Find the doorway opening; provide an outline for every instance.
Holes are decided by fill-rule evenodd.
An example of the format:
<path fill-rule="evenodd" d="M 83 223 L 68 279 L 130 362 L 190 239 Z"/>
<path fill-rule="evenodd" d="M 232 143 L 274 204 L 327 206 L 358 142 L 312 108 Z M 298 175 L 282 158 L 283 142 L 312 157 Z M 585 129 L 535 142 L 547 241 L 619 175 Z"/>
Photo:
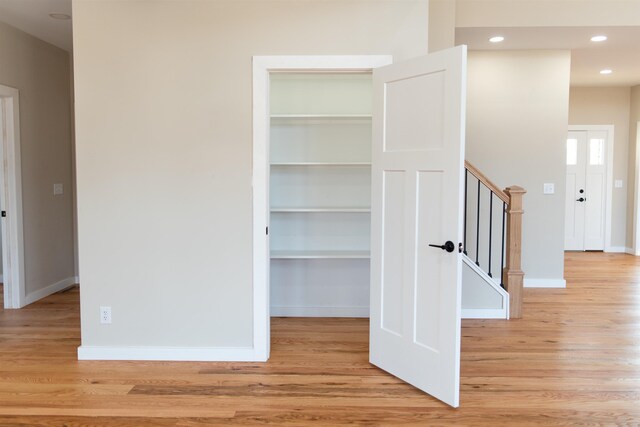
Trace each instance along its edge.
<path fill-rule="evenodd" d="M 371 179 L 372 91 L 371 72 L 279 72 L 270 74 L 270 234 L 270 308 L 272 316 L 301 317 L 369 317 Z"/>
<path fill-rule="evenodd" d="M 624 252 L 624 248 L 620 250 L 611 247 L 611 205 L 613 184 L 612 179 L 613 133 L 613 126 L 570 126 L 566 143 L 565 244 L 565 250 L 572 251 L 593 251 Z M 621 181 L 615 185 L 622 186 Z"/>
<path fill-rule="evenodd" d="M 19 93 L 17 89 L 6 86 L 0 85 L 0 208 L 2 212 L 1 223 L 2 275 L 4 308 L 20 308 L 26 305 L 24 275 L 24 253 L 22 215 L 22 197 L 20 143 L 19 100 Z"/>
<path fill-rule="evenodd" d="M 254 356 L 259 360 L 268 360 L 270 345 L 270 315 L 303 316 L 333 316 L 367 317 L 369 313 L 368 303 L 369 271 L 368 252 L 371 172 L 371 73 L 373 69 L 393 62 L 390 56 L 326 56 L 320 57 L 276 56 L 254 58 L 254 148 L 253 155 L 254 195 Z M 331 276 L 350 286 L 328 290 L 321 287 L 335 283 Z M 302 291 L 299 285 L 295 291 L 291 285 L 302 277 L 311 285 Z M 324 272 L 322 281 L 316 273 L 321 268 Z M 348 303 L 340 305 L 334 303 L 340 299 Z M 273 277 L 278 283 L 271 291 Z"/>

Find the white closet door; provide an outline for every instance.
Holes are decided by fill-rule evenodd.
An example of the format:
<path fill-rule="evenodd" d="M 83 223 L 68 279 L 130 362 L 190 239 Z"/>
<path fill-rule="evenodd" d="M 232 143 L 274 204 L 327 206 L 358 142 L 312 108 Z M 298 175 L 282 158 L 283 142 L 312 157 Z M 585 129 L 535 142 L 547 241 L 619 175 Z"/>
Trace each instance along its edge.
<path fill-rule="evenodd" d="M 464 129 L 466 66 L 466 45 L 374 70 L 374 95 L 372 187 L 372 225 L 370 362 L 454 407 L 459 405 L 461 282 L 461 255 L 458 250 L 462 237 Z M 450 251 L 432 247 L 428 244 L 446 245 Z"/>

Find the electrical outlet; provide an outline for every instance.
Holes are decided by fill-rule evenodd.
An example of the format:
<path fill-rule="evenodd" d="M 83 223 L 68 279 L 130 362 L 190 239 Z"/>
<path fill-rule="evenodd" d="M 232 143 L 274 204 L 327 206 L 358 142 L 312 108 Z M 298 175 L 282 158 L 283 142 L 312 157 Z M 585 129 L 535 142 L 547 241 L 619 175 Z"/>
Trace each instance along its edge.
<path fill-rule="evenodd" d="M 103 324 L 111 324 L 112 322 L 112 318 L 111 307 L 105 306 L 101 306 L 100 309 L 100 323 Z"/>
<path fill-rule="evenodd" d="M 555 192 L 555 187 L 554 183 L 544 183 L 543 188 L 543 194 L 554 194 Z"/>
<path fill-rule="evenodd" d="M 62 195 L 64 191 L 62 183 L 57 183 L 53 185 L 53 194 L 56 195 Z"/>

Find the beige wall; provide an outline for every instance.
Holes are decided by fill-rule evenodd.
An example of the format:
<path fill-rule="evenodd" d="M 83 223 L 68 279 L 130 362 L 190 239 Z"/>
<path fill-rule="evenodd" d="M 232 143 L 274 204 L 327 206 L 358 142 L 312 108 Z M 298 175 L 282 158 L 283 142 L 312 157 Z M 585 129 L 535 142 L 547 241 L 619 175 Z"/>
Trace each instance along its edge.
<path fill-rule="evenodd" d="M 456 0 L 456 27 L 512 27 L 581 26 L 615 26 L 636 25 L 640 24 L 640 2 L 636 0 Z"/>
<path fill-rule="evenodd" d="M 429 0 L 429 17 L 428 32 L 429 52 L 434 52 L 455 46 L 456 2 L 451 0 Z"/>
<path fill-rule="evenodd" d="M 569 51 L 526 51 L 478 52 L 469 53 L 468 80 L 467 136 L 467 159 L 485 172 L 498 186 L 520 185 L 528 191 L 524 199 L 522 263 L 526 281 L 541 280 L 556 282 L 563 280 L 564 208 L 565 176 L 564 163 L 565 152 L 564 143 L 568 119 L 570 57 Z M 543 195 L 543 183 L 555 183 L 555 195 Z"/>
<path fill-rule="evenodd" d="M 637 157 L 638 135 L 638 122 L 640 122 L 640 85 L 630 88 L 629 130 L 628 179 L 629 183 L 627 193 L 628 197 L 627 220 L 627 248 L 634 248 L 637 254 L 640 244 L 639 239 L 634 239 L 634 233 L 638 232 L 634 222 L 636 217 L 640 214 L 635 207 L 636 196 L 638 185 L 638 178 L 637 176 L 639 168 Z"/>
<path fill-rule="evenodd" d="M 125 346 L 250 347 L 252 335 L 252 55 L 289 54 L 392 54 L 397 61 L 427 53 L 428 1 L 418 1 L 234 1 L 75 1 L 74 6 L 74 38 L 77 178 L 78 186 L 78 224 L 81 282 L 82 345 L 88 346 Z M 100 305 L 112 306 L 113 325 L 99 325 Z"/>
<path fill-rule="evenodd" d="M 607 190 L 612 192 L 611 247 L 625 248 L 632 245 L 627 243 L 627 189 L 629 185 L 633 186 L 633 177 L 627 175 L 629 148 L 629 114 L 630 90 L 626 87 L 572 87 L 570 91 L 569 125 L 614 125 L 614 141 L 613 180 L 623 180 L 623 188 L 612 188 Z"/>
<path fill-rule="evenodd" d="M 32 293 L 74 276 L 74 244 L 72 210 L 71 152 L 70 121 L 70 70 L 68 53 L 5 24 L 0 22 L 0 84 L 16 88 L 20 91 L 20 110 L 24 232 L 26 293 Z M 53 197 L 53 183 L 63 183 L 65 191 L 63 196 Z"/>

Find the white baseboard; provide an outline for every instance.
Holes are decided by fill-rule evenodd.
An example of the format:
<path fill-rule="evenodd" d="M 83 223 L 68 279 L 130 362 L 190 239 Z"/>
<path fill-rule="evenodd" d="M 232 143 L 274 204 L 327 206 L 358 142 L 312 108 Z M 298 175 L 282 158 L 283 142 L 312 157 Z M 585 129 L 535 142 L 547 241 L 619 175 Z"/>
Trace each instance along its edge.
<path fill-rule="evenodd" d="M 500 309 L 464 309 L 464 307 L 461 311 L 461 315 L 463 319 L 508 319 L 509 315 L 508 310 Z"/>
<path fill-rule="evenodd" d="M 624 252 L 627 254 L 633 255 L 636 256 L 640 255 L 640 253 L 633 249 L 635 248 L 627 247 L 626 247 Z"/>
<path fill-rule="evenodd" d="M 257 358 L 256 353 L 253 348 L 232 348 L 214 347 L 208 348 L 186 347 L 132 347 L 124 346 L 120 347 L 116 346 L 80 346 L 78 349 L 78 360 L 132 360 L 157 361 L 266 361 L 266 358 Z"/>
<path fill-rule="evenodd" d="M 353 306 L 347 306 L 343 307 L 271 307 L 270 312 L 271 316 L 278 317 L 360 317 L 365 318 L 369 317 L 369 307 Z"/>
<path fill-rule="evenodd" d="M 566 288 L 566 280 L 562 279 L 541 279 L 529 278 L 525 277 L 523 286 L 527 288 Z"/>
<path fill-rule="evenodd" d="M 36 291 L 30 293 L 26 295 L 25 300 L 25 306 L 32 303 L 52 294 L 60 291 L 65 289 L 78 283 L 78 277 L 70 277 L 50 285 Z"/>
<path fill-rule="evenodd" d="M 611 253 L 624 253 L 630 248 L 626 248 L 623 246 L 611 246 L 605 248 L 604 252 Z"/>
<path fill-rule="evenodd" d="M 275 317 L 356 317 L 365 318 L 369 317 L 369 307 L 271 307 L 270 314 Z M 508 311 L 503 309 L 463 309 L 461 310 L 462 318 L 491 319 L 501 319 L 508 318 Z"/>

